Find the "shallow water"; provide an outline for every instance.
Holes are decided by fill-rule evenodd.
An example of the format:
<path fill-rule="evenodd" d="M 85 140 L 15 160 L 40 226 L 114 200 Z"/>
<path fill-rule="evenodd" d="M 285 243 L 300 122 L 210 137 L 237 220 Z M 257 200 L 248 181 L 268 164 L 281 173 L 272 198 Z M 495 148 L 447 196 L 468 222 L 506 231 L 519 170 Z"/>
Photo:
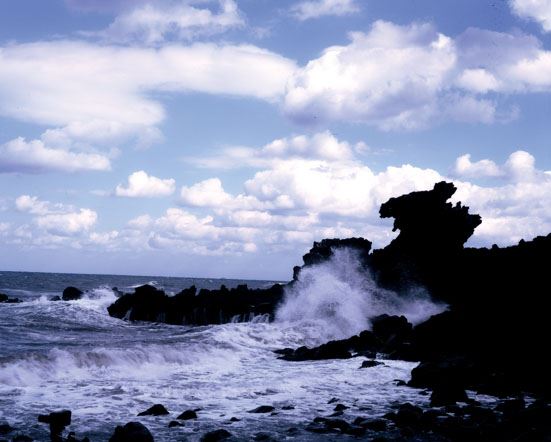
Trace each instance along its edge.
<path fill-rule="evenodd" d="M 76 431 L 78 437 L 88 436 L 92 441 L 108 440 L 115 426 L 134 420 L 144 423 L 158 440 L 198 440 L 204 432 L 223 427 L 244 440 L 259 431 L 272 433 L 279 439 L 291 438 L 286 431 L 291 427 L 302 429 L 292 440 L 316 440 L 321 437 L 302 430 L 316 416 L 328 416 L 335 407 L 327 402 L 337 396 L 349 408 L 344 417 L 382 415 L 395 403 L 410 402 L 426 406 L 428 399 L 414 389 L 395 386 L 395 379 L 407 379 L 415 364 L 401 361 L 384 361 L 386 365 L 359 370 L 362 359 L 306 362 L 280 361 L 272 351 L 277 348 L 319 344 L 334 336 L 326 320 L 302 320 L 267 323 L 260 317 L 253 322 L 201 327 L 188 327 L 146 323 L 133 324 L 109 317 L 105 308 L 117 299 L 109 287 L 128 288 L 135 285 L 133 280 L 123 287 L 121 277 L 99 277 L 95 282 L 105 285 L 88 291 L 82 300 L 67 302 L 52 302 L 47 300 L 69 284 L 91 289 L 93 276 L 86 275 L 90 282 L 87 287 L 77 275 L 54 283 L 44 274 L 28 274 L 23 289 L 14 288 L 16 276 L 0 280 L 0 291 L 25 300 L 19 304 L 0 304 L 0 328 L 3 344 L 0 349 L 0 423 L 4 421 L 39 440 L 48 440 L 47 428 L 36 421 L 37 414 L 62 409 L 72 409 L 74 419 L 68 430 Z M 187 409 L 200 409 L 197 421 L 185 421 L 185 427 L 168 428 L 168 422 Z M 137 417 L 138 413 L 159 402 L 170 411 L 170 416 Z M 246 413 L 259 405 L 273 405 L 277 415 Z M 190 284 L 186 278 L 167 286 L 167 291 L 175 291 Z M 194 280 L 199 287 L 219 286 L 221 282 L 214 280 Z M 255 281 L 250 286 L 264 286 L 271 283 Z M 241 422 L 229 423 L 230 417 L 237 417 Z M 286 405 L 295 406 L 294 410 L 281 410 Z M 141 283 L 150 282 L 142 277 Z"/>

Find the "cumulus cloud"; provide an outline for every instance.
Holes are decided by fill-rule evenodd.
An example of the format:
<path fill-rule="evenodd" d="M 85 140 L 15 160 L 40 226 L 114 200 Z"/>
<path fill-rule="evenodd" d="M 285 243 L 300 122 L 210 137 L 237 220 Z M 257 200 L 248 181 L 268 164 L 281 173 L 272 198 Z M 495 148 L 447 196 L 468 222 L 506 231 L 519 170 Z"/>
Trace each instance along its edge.
<path fill-rule="evenodd" d="M 432 24 L 418 23 L 401 26 L 390 22 L 376 21 L 368 32 L 352 32 L 349 45 L 328 47 L 315 59 L 296 71 L 289 81 L 283 107 L 286 113 L 296 121 L 313 125 L 329 121 L 351 121 L 374 125 L 385 130 L 422 128 L 446 120 L 473 123 L 507 122 L 515 118 L 518 112 L 517 108 L 503 109 L 499 107 L 492 93 L 547 93 L 551 91 L 551 52 L 544 50 L 538 38 L 517 32 L 506 33 L 470 28 L 454 38 L 438 32 Z"/>
<path fill-rule="evenodd" d="M 551 0 L 509 0 L 509 3 L 514 13 L 520 17 L 533 20 L 539 23 L 545 32 L 551 32 Z"/>
<path fill-rule="evenodd" d="M 214 12 L 206 7 L 196 7 L 194 3 L 201 3 L 205 6 L 204 2 L 187 0 L 183 2 L 153 3 L 137 4 L 135 8 L 122 12 L 105 30 L 97 32 L 86 32 L 85 35 L 102 37 L 110 41 L 123 42 L 141 41 L 147 44 L 158 44 L 171 37 L 179 39 L 189 39 L 205 35 L 210 35 L 223 32 L 229 29 L 244 26 L 244 21 L 234 0 L 219 0 L 219 11 Z"/>
<path fill-rule="evenodd" d="M 541 176 L 544 172 L 537 170 L 535 166 L 535 158 L 528 152 L 519 150 L 511 154 L 503 165 L 499 166 L 493 161 L 488 159 L 484 159 L 474 162 L 471 161 L 471 155 L 467 154 L 460 156 L 456 161 L 454 169 L 454 174 L 459 177 L 464 178 L 504 177 L 514 181 L 531 181 Z"/>
<path fill-rule="evenodd" d="M 27 213 L 34 216 L 33 223 L 38 229 L 50 235 L 64 237 L 77 235 L 89 231 L 95 224 L 97 220 L 97 213 L 92 210 L 83 208 L 77 209 L 70 205 L 66 205 L 59 203 L 52 203 L 48 201 L 44 201 L 35 196 L 26 195 L 22 195 L 15 199 L 15 206 L 18 211 Z M 29 226 L 22 226 L 21 231 L 31 238 L 34 236 Z"/>
<path fill-rule="evenodd" d="M 104 155 L 96 153 L 77 152 L 73 151 L 48 147 L 42 140 L 34 140 L 28 141 L 21 137 L 12 140 L 4 144 L 0 145 L 0 173 L 5 172 L 38 173 L 47 172 L 107 171 L 111 169 L 110 159 Z"/>
<path fill-rule="evenodd" d="M 161 103 L 151 96 L 155 92 L 170 93 L 193 92 L 249 97 L 275 102 L 283 95 L 288 77 L 295 68 L 294 62 L 273 52 L 250 45 L 240 45 L 205 43 L 186 45 L 172 43 L 156 48 L 103 45 L 80 41 L 56 40 L 23 44 L 11 44 L 0 48 L 0 116 L 53 127 L 43 135 L 51 143 L 65 144 L 69 142 L 100 143 L 133 139 L 142 144 L 153 142 L 161 137 L 158 127 L 165 117 L 165 111 Z"/>
<path fill-rule="evenodd" d="M 364 152 L 368 146 L 362 142 L 351 144 L 345 141 L 339 141 L 329 130 L 309 135 L 298 135 L 277 139 L 259 148 L 233 146 L 222 149 L 215 156 L 186 158 L 185 160 L 201 167 L 220 169 L 242 167 L 266 167 L 275 162 L 292 158 L 313 159 L 332 161 L 344 161 L 352 159 L 359 152 Z"/>
<path fill-rule="evenodd" d="M 310 0 L 308 1 L 300 1 L 291 8 L 292 15 L 299 20 L 303 21 L 318 18 L 324 16 L 343 16 L 352 14 L 359 11 L 360 9 L 355 0 Z"/>
<path fill-rule="evenodd" d="M 141 170 L 133 173 L 128 177 L 128 183 L 126 187 L 122 185 L 118 185 L 115 190 L 115 195 L 122 197 L 159 197 L 168 196 L 175 192 L 175 179 L 162 179 L 148 175 L 145 171 Z"/>

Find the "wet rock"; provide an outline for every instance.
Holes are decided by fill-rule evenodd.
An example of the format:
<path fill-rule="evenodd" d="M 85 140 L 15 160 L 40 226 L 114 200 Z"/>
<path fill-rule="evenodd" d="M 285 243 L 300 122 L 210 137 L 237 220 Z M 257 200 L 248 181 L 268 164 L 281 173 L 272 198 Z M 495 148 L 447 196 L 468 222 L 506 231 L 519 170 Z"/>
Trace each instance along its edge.
<path fill-rule="evenodd" d="M 372 368 L 377 366 L 384 365 L 383 363 L 378 361 L 372 360 L 365 360 L 367 361 L 363 361 L 361 366 L 359 367 L 362 368 Z"/>
<path fill-rule="evenodd" d="M 169 422 L 168 426 L 169 428 L 178 427 L 184 427 L 185 425 L 177 421 L 173 420 Z"/>
<path fill-rule="evenodd" d="M 256 408 L 248 411 L 248 413 L 270 413 L 274 411 L 276 409 L 272 406 L 263 405 Z"/>
<path fill-rule="evenodd" d="M 419 429 L 421 426 L 421 420 L 423 416 L 423 410 L 419 407 L 413 405 L 409 403 L 405 403 L 400 406 L 396 414 L 393 418 L 394 422 L 398 427 L 403 428 Z"/>
<path fill-rule="evenodd" d="M 328 405 L 329 404 L 337 403 L 339 400 L 339 398 L 334 397 L 332 398 L 328 401 Z"/>
<path fill-rule="evenodd" d="M 9 297 L 5 294 L 0 293 L 0 303 L 21 303 L 22 301 L 18 298 L 11 298 Z"/>
<path fill-rule="evenodd" d="M 259 432 L 254 435 L 253 440 L 258 441 L 274 441 L 277 439 L 275 439 L 268 433 L 263 432 Z"/>
<path fill-rule="evenodd" d="M 108 309 L 110 316 L 122 319 L 158 322 L 180 325 L 200 325 L 217 324 L 233 322 L 246 322 L 259 315 L 267 315 L 272 319 L 277 306 L 283 298 L 283 286 L 276 284 L 266 289 L 250 289 L 245 285 L 240 285 L 235 288 L 229 289 L 222 285 L 219 290 L 198 289 L 194 286 L 185 289 L 173 296 L 168 296 L 165 292 L 150 285 L 141 286 L 136 288 L 133 294 L 125 294 L 118 298 Z"/>
<path fill-rule="evenodd" d="M 232 417 L 228 420 L 231 422 L 238 422 L 242 420 L 235 417 Z"/>
<path fill-rule="evenodd" d="M 196 419 L 198 418 L 197 413 L 193 410 L 187 410 L 183 412 L 175 419 L 182 420 L 187 420 Z"/>
<path fill-rule="evenodd" d="M 287 406 L 283 406 L 281 409 L 286 411 L 290 410 L 294 410 L 295 408 L 295 406 L 291 405 L 285 405 Z"/>
<path fill-rule="evenodd" d="M 50 432 L 50 437 L 53 442 L 62 442 L 62 433 L 65 427 L 71 424 L 71 414 L 72 414 L 70 410 L 60 410 L 62 411 L 52 412 L 47 415 L 38 415 L 38 422 L 49 424 Z"/>
<path fill-rule="evenodd" d="M 153 416 L 168 415 L 169 413 L 167 409 L 161 404 L 156 404 L 144 411 L 139 413 L 138 416 Z"/>
<path fill-rule="evenodd" d="M 381 419 L 365 419 L 360 422 L 355 424 L 368 430 L 378 432 L 386 431 L 387 427 L 387 424 L 385 420 Z"/>
<path fill-rule="evenodd" d="M 340 403 L 335 406 L 334 411 L 343 411 L 349 408 L 349 407 L 343 404 L 340 404 Z"/>
<path fill-rule="evenodd" d="M 130 422 L 123 426 L 117 426 L 113 434 L 109 440 L 109 442 L 154 442 L 154 439 L 150 431 L 142 424 L 138 422 Z"/>
<path fill-rule="evenodd" d="M 51 296 L 50 301 L 57 302 L 55 301 L 60 301 L 62 300 L 60 296 L 57 295 L 52 297 Z"/>
<path fill-rule="evenodd" d="M 343 410 L 339 410 L 334 412 L 328 417 L 339 417 L 343 415 L 344 415 L 344 411 Z"/>
<path fill-rule="evenodd" d="M 1 424 L 0 425 L 0 435 L 4 435 L 9 433 L 15 430 L 16 429 L 12 427 L 7 423 L 3 423 Z"/>
<path fill-rule="evenodd" d="M 34 440 L 34 439 L 26 435 L 22 435 L 22 434 L 20 435 L 16 435 L 12 440 L 12 442 L 33 442 Z"/>
<path fill-rule="evenodd" d="M 216 442 L 230 438 L 232 435 L 231 433 L 224 429 L 220 429 L 212 431 L 211 431 L 204 434 L 201 438 L 201 442 Z"/>
<path fill-rule="evenodd" d="M 445 384 L 439 386 L 434 389 L 431 395 L 430 402 L 431 406 L 437 407 L 455 404 L 455 403 L 460 402 L 465 402 L 469 399 L 464 389 L 457 385 L 451 384 Z"/>
<path fill-rule="evenodd" d="M 83 292 L 79 289 L 75 287 L 69 286 L 64 289 L 62 295 L 62 300 L 65 301 L 79 300 L 82 296 Z"/>
<path fill-rule="evenodd" d="M 70 432 L 67 437 L 66 442 L 90 442 L 89 438 L 87 437 L 82 438 L 84 439 L 78 439 L 77 440 L 76 435 L 74 432 Z"/>

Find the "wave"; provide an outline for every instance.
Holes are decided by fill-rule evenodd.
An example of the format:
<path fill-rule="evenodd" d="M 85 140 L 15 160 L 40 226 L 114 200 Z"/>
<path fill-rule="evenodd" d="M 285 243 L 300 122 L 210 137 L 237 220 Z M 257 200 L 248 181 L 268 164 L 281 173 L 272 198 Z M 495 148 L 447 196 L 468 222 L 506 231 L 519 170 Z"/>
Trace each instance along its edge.
<path fill-rule="evenodd" d="M 334 249 L 331 259 L 316 265 L 302 268 L 296 283 L 286 289 L 284 302 L 276 312 L 276 320 L 282 322 L 316 323 L 320 325 L 327 340 L 346 338 L 370 328 L 370 318 L 381 314 L 404 315 L 414 324 L 421 322 L 445 309 L 446 305 L 433 303 L 426 292 L 420 289 L 408 294 L 400 294 L 378 287 L 369 272 L 361 266 L 356 252 L 348 248 Z"/>

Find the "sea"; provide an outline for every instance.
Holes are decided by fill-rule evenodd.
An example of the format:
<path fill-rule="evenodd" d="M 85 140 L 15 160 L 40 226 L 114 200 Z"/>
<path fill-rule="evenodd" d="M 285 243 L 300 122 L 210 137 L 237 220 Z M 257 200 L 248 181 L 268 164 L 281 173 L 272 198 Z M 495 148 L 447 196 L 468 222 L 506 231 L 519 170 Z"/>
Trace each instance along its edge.
<path fill-rule="evenodd" d="M 24 301 L 17 304 L 0 303 L 0 421 L 17 429 L 9 437 L 21 433 L 40 441 L 49 441 L 49 428 L 37 421 L 37 415 L 65 409 L 72 410 L 72 423 L 65 431 L 74 431 L 78 439 L 87 436 L 91 441 L 108 441 L 116 426 L 132 421 L 142 422 L 158 441 L 197 441 L 208 431 L 225 428 L 238 440 L 252 440 L 256 437 L 271 437 L 275 440 L 333 440 L 335 436 L 309 433 L 304 427 L 316 416 L 330 416 L 334 411 L 335 399 L 348 407 L 342 417 L 350 421 L 357 416 L 376 417 L 388 412 L 393 405 L 406 402 L 426 406 L 429 399 L 423 391 L 397 385 L 396 380 L 408 380 L 415 363 L 385 360 L 383 365 L 367 369 L 359 369 L 362 359 L 292 362 L 280 360 L 273 351 L 279 348 L 317 345 L 333 338 L 342 338 L 367 326 L 369 322 L 353 325 L 345 317 L 342 327 L 335 327 L 344 317 L 357 314 L 358 294 L 348 295 L 353 288 L 335 284 L 326 271 L 319 282 L 311 273 L 297 288 L 273 323 L 265 317 L 254 318 L 251 322 L 197 327 L 123 321 L 109 316 L 106 308 L 117 299 L 113 287 L 128 293 L 142 284 L 151 284 L 172 294 L 192 285 L 208 289 L 245 284 L 253 288 L 267 287 L 277 282 L 171 277 L 8 272 L 0 272 L 0 292 Z M 81 300 L 50 302 L 52 296 L 60 296 L 66 286 L 75 286 L 86 292 Z M 185 421 L 181 427 L 168 428 L 168 424 L 184 411 L 196 409 L 197 419 Z M 136 416 L 154 404 L 163 404 L 171 413 L 167 416 Z M 274 413 L 256 414 L 248 411 L 263 405 L 274 406 Z M 299 314 L 304 305 L 308 307 L 308 315 Z"/>

